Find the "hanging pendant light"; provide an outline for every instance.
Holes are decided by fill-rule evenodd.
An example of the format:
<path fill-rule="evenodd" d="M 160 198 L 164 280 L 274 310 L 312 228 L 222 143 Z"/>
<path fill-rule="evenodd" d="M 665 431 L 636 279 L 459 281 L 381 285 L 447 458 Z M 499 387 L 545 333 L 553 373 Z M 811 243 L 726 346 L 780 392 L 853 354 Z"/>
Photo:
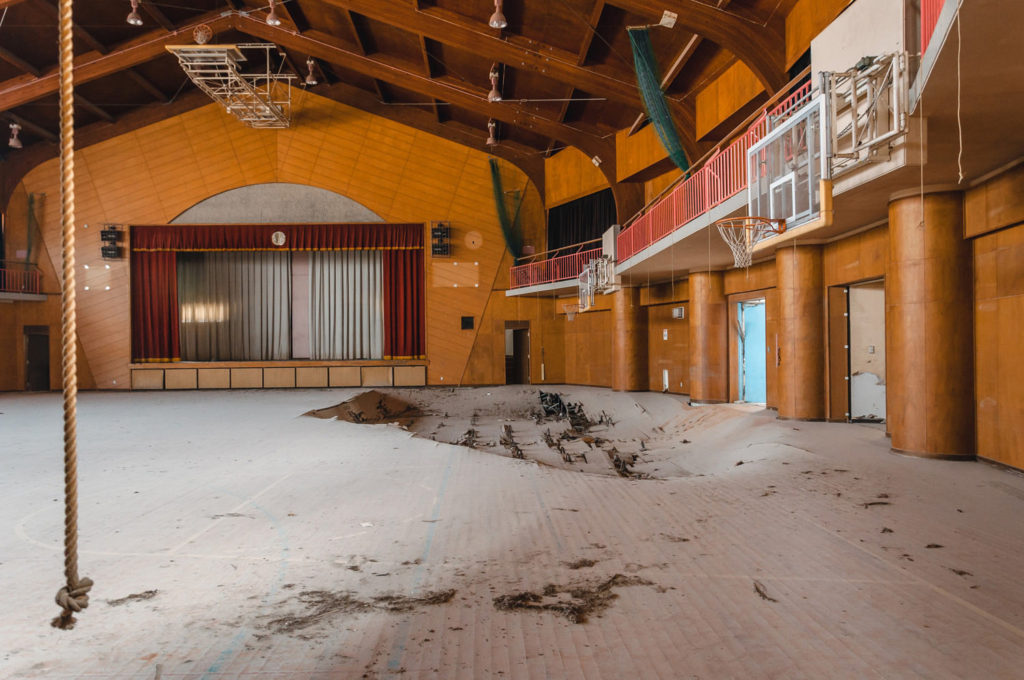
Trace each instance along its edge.
<path fill-rule="evenodd" d="M 495 146 L 498 144 L 498 140 L 496 134 L 497 123 L 494 119 L 490 119 L 487 125 L 489 134 L 485 144 L 488 146 Z"/>
<path fill-rule="evenodd" d="M 134 26 L 143 26 L 143 21 L 138 11 L 139 4 L 139 0 L 130 0 L 131 7 L 131 11 L 126 19 L 127 23 Z"/>
<path fill-rule="evenodd" d="M 266 23 L 271 26 L 281 26 L 281 21 L 276 13 L 275 0 L 269 0 L 269 12 L 266 19 Z"/>
<path fill-rule="evenodd" d="M 8 125 L 11 131 L 11 135 L 8 144 L 9 148 L 19 149 L 23 148 L 22 143 L 18 136 L 20 130 L 22 129 L 20 125 L 12 122 Z"/>
<path fill-rule="evenodd" d="M 308 72 L 306 76 L 304 81 L 305 85 L 310 87 L 315 86 L 319 83 L 318 82 L 314 74 L 315 61 L 312 57 L 308 57 L 306 63 L 308 68 Z"/>
<path fill-rule="evenodd" d="M 497 102 L 502 101 L 502 96 L 500 90 L 498 89 L 499 73 L 498 66 L 495 62 L 492 66 L 489 73 L 489 77 L 491 84 L 491 89 L 487 96 L 488 102 Z"/>
<path fill-rule="evenodd" d="M 507 27 L 508 23 L 506 18 L 502 11 L 502 0 L 495 0 L 495 11 L 491 16 L 488 23 L 490 27 L 498 29 L 503 29 Z"/>

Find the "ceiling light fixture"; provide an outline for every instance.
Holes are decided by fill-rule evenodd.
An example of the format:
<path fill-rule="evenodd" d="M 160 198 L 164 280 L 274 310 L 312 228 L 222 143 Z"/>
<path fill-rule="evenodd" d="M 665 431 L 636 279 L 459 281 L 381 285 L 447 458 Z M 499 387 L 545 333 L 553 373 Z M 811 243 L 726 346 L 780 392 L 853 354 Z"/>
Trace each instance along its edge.
<path fill-rule="evenodd" d="M 318 82 L 314 74 L 315 61 L 312 57 L 308 57 L 306 63 L 308 68 L 308 72 L 306 76 L 304 81 L 305 85 L 310 87 L 315 86 L 319 83 Z"/>
<path fill-rule="evenodd" d="M 486 141 L 486 145 L 492 147 L 498 145 L 498 140 L 496 134 L 497 123 L 494 119 L 490 119 L 487 125 L 489 135 Z"/>
<path fill-rule="evenodd" d="M 266 19 L 266 23 L 271 26 L 281 26 L 281 21 L 276 13 L 275 0 L 269 0 L 269 12 Z"/>
<path fill-rule="evenodd" d="M 499 72 L 497 63 L 493 63 L 489 73 L 489 77 L 491 84 L 491 89 L 487 96 L 488 102 L 497 102 L 502 101 L 502 96 L 500 91 L 498 88 L 499 76 Z"/>
<path fill-rule="evenodd" d="M 22 143 L 18 136 L 19 132 L 22 128 L 20 124 L 11 122 L 9 125 L 11 131 L 11 135 L 8 144 L 9 148 L 19 149 L 23 148 Z"/>
<path fill-rule="evenodd" d="M 506 18 L 502 11 L 503 0 L 495 0 L 495 11 L 491 16 L 488 23 L 490 27 L 497 29 L 503 29 L 507 27 L 508 23 Z"/>
<path fill-rule="evenodd" d="M 138 11 L 139 4 L 139 0 L 131 0 L 131 10 L 126 20 L 128 24 L 135 26 L 139 26 L 143 25 L 143 21 Z"/>

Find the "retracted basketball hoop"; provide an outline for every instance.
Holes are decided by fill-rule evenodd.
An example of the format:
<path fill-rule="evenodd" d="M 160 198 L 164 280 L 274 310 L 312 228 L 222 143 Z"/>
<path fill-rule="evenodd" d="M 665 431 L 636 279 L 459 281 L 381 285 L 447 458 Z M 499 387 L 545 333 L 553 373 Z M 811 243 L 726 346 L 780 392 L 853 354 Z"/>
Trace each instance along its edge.
<path fill-rule="evenodd" d="M 715 222 L 722 237 L 733 252 L 735 267 L 750 267 L 754 246 L 770 234 L 782 234 L 786 229 L 786 220 L 752 216 L 744 216 L 721 219 Z"/>
<path fill-rule="evenodd" d="M 566 304 L 563 309 L 566 315 L 568 321 L 572 322 L 580 311 L 580 305 L 576 304 Z"/>

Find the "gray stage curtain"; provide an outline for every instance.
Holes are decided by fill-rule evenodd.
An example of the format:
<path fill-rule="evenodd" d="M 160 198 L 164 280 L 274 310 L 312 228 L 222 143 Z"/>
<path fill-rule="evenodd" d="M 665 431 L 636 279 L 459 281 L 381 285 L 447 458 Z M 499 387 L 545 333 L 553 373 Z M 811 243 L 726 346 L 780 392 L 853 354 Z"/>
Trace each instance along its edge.
<path fill-rule="evenodd" d="M 359 250 L 312 252 L 310 262 L 310 334 L 310 359 L 380 359 L 383 355 L 383 321 L 382 260 L 380 251 Z"/>
<path fill-rule="evenodd" d="M 203 252 L 178 254 L 178 288 L 181 352 L 182 360 L 201 361 L 286 360 L 291 358 L 290 304 L 291 298 L 290 252 Z"/>

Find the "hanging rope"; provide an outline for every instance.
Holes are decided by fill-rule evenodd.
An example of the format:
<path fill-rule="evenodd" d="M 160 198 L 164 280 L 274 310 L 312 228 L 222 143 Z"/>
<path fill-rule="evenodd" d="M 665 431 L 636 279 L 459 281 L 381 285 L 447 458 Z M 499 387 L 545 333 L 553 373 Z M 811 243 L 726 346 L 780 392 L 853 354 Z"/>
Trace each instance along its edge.
<path fill-rule="evenodd" d="M 66 583 L 57 593 L 56 600 L 63 612 L 50 623 L 61 629 L 72 629 L 75 622 L 73 614 L 88 607 L 88 594 L 93 584 L 89 578 L 79 578 L 77 559 L 77 478 L 76 411 L 77 385 L 75 272 L 74 195 L 73 43 L 72 0 L 61 0 L 59 9 L 60 79 L 60 161 L 62 216 L 62 251 L 63 273 L 62 296 L 62 369 L 64 436 L 65 516 L 64 560 Z"/>
<path fill-rule="evenodd" d="M 649 34 L 649 29 L 645 27 L 635 27 L 627 30 L 633 53 L 638 86 L 647 114 L 653 125 L 662 144 L 672 161 L 685 173 L 690 166 L 683 149 L 668 106 L 660 85 L 660 77 Z"/>

